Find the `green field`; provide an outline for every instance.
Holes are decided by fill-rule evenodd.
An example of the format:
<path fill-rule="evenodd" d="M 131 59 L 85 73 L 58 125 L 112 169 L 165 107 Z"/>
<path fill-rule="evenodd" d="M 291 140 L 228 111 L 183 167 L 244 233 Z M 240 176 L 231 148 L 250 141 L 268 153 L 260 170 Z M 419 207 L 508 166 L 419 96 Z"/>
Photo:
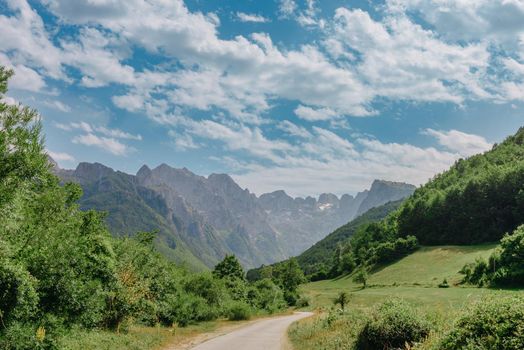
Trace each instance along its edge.
<path fill-rule="evenodd" d="M 465 263 L 474 262 L 477 257 L 487 258 L 497 245 L 481 245 L 477 246 L 453 246 L 423 247 L 413 254 L 394 263 L 371 272 L 368 281 L 368 287 L 363 289 L 361 285 L 352 281 L 352 275 L 330 280 L 320 281 L 306 284 L 301 287 L 301 292 L 310 299 L 310 308 L 318 310 L 321 315 L 294 325 L 290 330 L 290 337 L 296 349 L 338 349 L 341 344 L 351 344 L 362 319 L 370 308 L 390 297 L 397 297 L 405 299 L 415 306 L 437 325 L 437 333 L 433 338 L 433 342 L 453 324 L 453 320 L 469 305 L 487 295 L 506 295 L 518 292 L 513 290 L 498 290 L 458 285 L 461 279 L 460 270 Z M 341 290 L 350 294 L 349 315 L 337 321 L 330 327 L 322 326 L 322 319 L 326 317 L 325 311 L 333 307 L 333 301 Z M 438 284 L 447 278 L 450 288 L 439 288 Z"/>
<path fill-rule="evenodd" d="M 352 294 L 352 305 L 359 307 L 369 307 L 390 296 L 396 296 L 401 297 L 421 306 L 434 307 L 438 306 L 456 308 L 487 293 L 495 293 L 496 291 L 474 287 L 455 286 L 461 279 L 459 271 L 466 263 L 475 261 L 476 258 L 481 257 L 487 258 L 497 245 L 482 245 L 480 246 L 454 246 L 422 247 L 419 251 L 392 264 L 372 272 L 369 277 L 367 289 L 362 289 L 361 285 L 354 283 L 351 275 L 329 280 L 310 283 L 302 286 L 302 293 L 310 298 L 313 308 L 331 306 L 333 300 L 340 291 L 345 291 Z M 451 286 L 450 288 L 437 288 L 443 279 L 447 279 Z"/>

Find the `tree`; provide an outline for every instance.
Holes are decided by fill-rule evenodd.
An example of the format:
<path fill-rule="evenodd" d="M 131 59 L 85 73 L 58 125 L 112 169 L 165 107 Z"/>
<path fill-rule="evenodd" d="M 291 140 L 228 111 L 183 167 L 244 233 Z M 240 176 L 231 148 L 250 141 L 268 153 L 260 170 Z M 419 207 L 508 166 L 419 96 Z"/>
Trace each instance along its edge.
<path fill-rule="evenodd" d="M 273 270 L 273 281 L 278 285 L 284 290 L 284 296 L 289 305 L 294 305 L 298 297 L 298 291 L 297 293 L 298 286 L 306 281 L 302 270 L 300 267 L 296 258 L 292 258 L 288 260 L 275 266 Z"/>
<path fill-rule="evenodd" d="M 237 279 L 244 280 L 244 271 L 240 263 L 237 258 L 233 255 L 226 255 L 224 259 L 219 263 L 215 267 L 213 271 L 213 275 L 218 278 L 223 279 L 227 278 L 232 279 Z"/>
<path fill-rule="evenodd" d="M 339 293 L 336 299 L 334 299 L 334 303 L 335 305 L 339 304 L 340 305 L 342 310 L 345 310 L 345 306 L 346 306 L 350 299 L 350 298 L 349 294 L 343 291 Z"/>
<path fill-rule="evenodd" d="M 365 289 L 367 285 L 367 281 L 368 277 L 367 271 L 364 269 L 360 269 L 356 274 L 353 279 L 354 282 L 357 283 L 363 284 L 363 289 Z"/>
<path fill-rule="evenodd" d="M 3 96 L 7 91 L 7 82 L 13 73 L 0 65 L 0 208 L 12 200 L 15 193 L 21 191 L 21 186 L 27 186 L 49 178 L 47 157 L 44 151 L 43 139 L 41 133 L 40 117 L 35 110 L 17 105 L 8 105 L 2 101 Z"/>

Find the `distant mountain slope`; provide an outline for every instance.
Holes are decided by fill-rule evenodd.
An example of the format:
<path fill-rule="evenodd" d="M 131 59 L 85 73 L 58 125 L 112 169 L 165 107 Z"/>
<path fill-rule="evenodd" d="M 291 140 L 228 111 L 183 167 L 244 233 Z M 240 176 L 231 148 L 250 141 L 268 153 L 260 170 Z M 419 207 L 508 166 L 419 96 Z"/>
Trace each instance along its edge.
<path fill-rule="evenodd" d="M 276 233 L 267 222 L 267 215 L 258 204 L 256 196 L 248 191 L 240 188 L 227 174 L 212 174 L 207 178 L 196 175 L 186 169 L 175 169 L 164 164 L 150 171 L 139 171 L 137 177 L 144 186 L 154 190 L 165 188 L 170 190 L 164 192 L 167 199 L 179 195 L 201 214 L 204 219 L 217 230 L 227 246 L 229 251 L 234 253 L 247 267 L 276 261 L 286 257 L 277 242 Z"/>
<path fill-rule="evenodd" d="M 308 275 L 318 271 L 325 267 L 328 271 L 331 264 L 331 260 L 337 245 L 344 243 L 353 235 L 360 226 L 369 223 L 379 221 L 384 218 L 390 213 L 398 208 L 403 201 L 399 200 L 400 201 L 390 202 L 377 208 L 373 208 L 350 222 L 340 227 L 318 242 L 298 256 L 297 259 L 304 272 Z"/>
<path fill-rule="evenodd" d="M 325 193 L 320 195 L 318 201 L 311 197 L 293 199 L 283 191 L 277 191 L 260 196 L 259 203 L 267 212 L 269 222 L 278 234 L 277 239 L 280 245 L 288 257 L 298 255 L 337 228 L 349 222 L 357 216 L 372 208 L 380 206 L 386 203 L 404 198 L 412 194 L 415 190 L 415 186 L 403 183 L 375 180 L 370 189 L 359 193 L 355 197 L 345 194 L 339 199 L 336 195 Z"/>
<path fill-rule="evenodd" d="M 372 185 L 371 188 L 363 200 L 358 209 L 356 215 L 360 215 L 368 211 L 369 209 L 377 207 L 391 201 L 396 201 L 408 197 L 413 194 L 416 189 L 416 187 L 412 185 L 404 183 L 379 180 L 375 180 Z"/>

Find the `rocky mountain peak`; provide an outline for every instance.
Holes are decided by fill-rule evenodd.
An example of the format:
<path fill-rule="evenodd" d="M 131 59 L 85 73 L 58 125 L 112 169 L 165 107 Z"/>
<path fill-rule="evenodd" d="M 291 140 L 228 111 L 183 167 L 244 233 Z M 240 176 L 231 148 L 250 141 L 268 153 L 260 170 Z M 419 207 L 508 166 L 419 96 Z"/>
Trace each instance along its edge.
<path fill-rule="evenodd" d="M 273 192 L 261 195 L 258 200 L 260 205 L 266 210 L 272 211 L 279 210 L 292 210 L 296 208 L 296 201 L 291 197 L 283 190 L 278 190 Z"/>
<path fill-rule="evenodd" d="M 76 176 L 85 180 L 95 181 L 100 179 L 106 176 L 108 176 L 114 173 L 113 169 L 99 163 L 94 163 L 80 162 L 74 172 L 75 176 Z"/>
<path fill-rule="evenodd" d="M 148 177 L 152 174 L 152 170 L 146 165 L 143 165 L 139 170 L 136 175 L 139 179 L 143 179 Z"/>

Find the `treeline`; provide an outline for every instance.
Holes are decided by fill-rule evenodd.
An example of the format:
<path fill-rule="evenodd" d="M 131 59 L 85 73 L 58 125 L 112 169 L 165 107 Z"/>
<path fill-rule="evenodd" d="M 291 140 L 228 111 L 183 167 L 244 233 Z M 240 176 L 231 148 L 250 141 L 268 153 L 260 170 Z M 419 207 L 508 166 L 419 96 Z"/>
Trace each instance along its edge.
<path fill-rule="evenodd" d="M 477 259 L 474 263 L 466 264 L 461 271 L 465 276 L 463 282 L 483 286 L 489 286 L 520 287 L 524 286 L 524 225 L 520 225 L 512 234 L 506 234 L 502 240 L 499 248 L 491 255 L 487 261 L 483 259 Z"/>
<path fill-rule="evenodd" d="M 515 135 L 507 138 L 503 143 L 494 146 L 492 150 L 482 154 L 473 156 L 465 160 L 458 160 L 451 169 L 439 175 L 415 192 L 400 208 L 396 222 L 399 235 L 415 235 L 422 244 L 470 244 L 499 241 L 506 232 L 510 232 L 524 222 L 524 190 L 522 186 L 524 182 L 524 131 L 522 127 Z"/>
<path fill-rule="evenodd" d="M 219 318 L 244 319 L 257 312 L 274 312 L 287 306 L 286 299 L 291 289 L 280 289 L 288 283 L 289 276 L 283 272 L 280 278 L 262 279 L 254 283 L 247 282 L 242 269 L 236 258 L 229 256 L 212 272 L 192 274 L 164 258 L 154 248 L 155 234 L 146 232 L 139 233 L 134 237 L 113 239 L 105 226 L 103 214 L 95 211 L 81 211 L 77 203 L 83 192 L 78 185 L 69 183 L 63 186 L 51 172 L 48 158 L 45 151 L 38 113 L 27 107 L 8 105 L 0 101 L 0 349 L 60 349 L 60 340 L 72 328 L 125 330 L 130 323 L 173 325 L 185 326 L 190 323 Z M 12 72 L 0 67 L 0 100 L 7 90 L 7 81 Z"/>

